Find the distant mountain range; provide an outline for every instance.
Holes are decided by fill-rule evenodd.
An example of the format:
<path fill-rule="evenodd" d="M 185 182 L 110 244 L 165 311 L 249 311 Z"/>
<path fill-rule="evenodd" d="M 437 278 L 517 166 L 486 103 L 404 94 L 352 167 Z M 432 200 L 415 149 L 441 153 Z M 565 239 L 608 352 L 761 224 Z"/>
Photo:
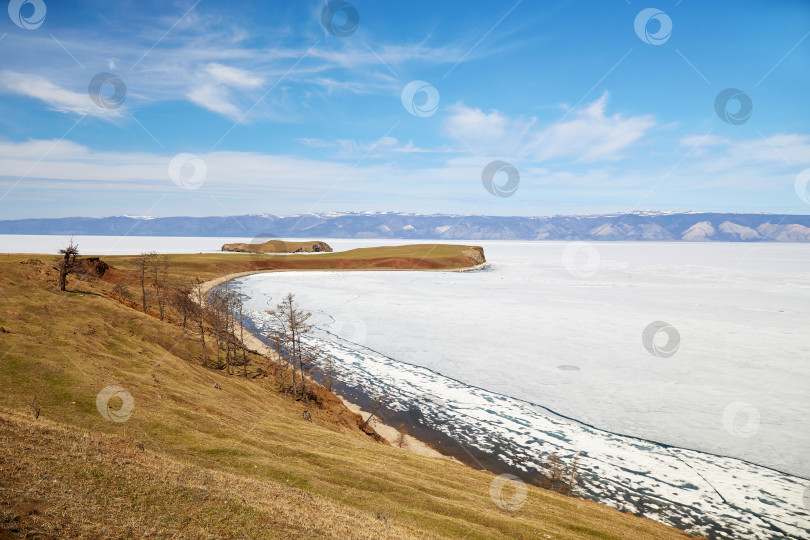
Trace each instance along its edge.
<path fill-rule="evenodd" d="M 123 216 L 96 218 L 79 217 L 67 218 L 10 220 L 0 221 L 0 234 L 151 236 L 212 236 L 254 238 L 379 238 L 489 240 L 500 239 L 525 240 L 656 241 L 741 241 L 810 242 L 810 215 L 802 215 L 706 213 L 690 212 L 644 212 L 543 217 L 512 217 L 414 214 L 387 212 L 351 212 L 341 213 L 306 214 L 283 217 L 264 214 L 222 217 L 149 217 Z"/>

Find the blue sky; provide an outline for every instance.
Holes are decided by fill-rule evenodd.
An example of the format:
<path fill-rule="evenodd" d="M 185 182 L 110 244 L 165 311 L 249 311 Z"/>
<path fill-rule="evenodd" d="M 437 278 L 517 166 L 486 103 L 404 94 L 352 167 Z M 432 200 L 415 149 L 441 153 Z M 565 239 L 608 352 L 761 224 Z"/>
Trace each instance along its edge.
<path fill-rule="evenodd" d="M 67 216 L 279 214 L 360 210 L 507 215 L 541 215 L 647 210 L 810 213 L 801 173 L 810 167 L 810 2 L 800 0 L 774 2 L 673 0 L 650 3 L 635 0 L 386 2 L 360 0 L 328 5 L 325 1 L 98 1 L 13 0 L 0 26 L 0 219 Z M 519 174 L 518 189 L 509 197 L 493 195 L 482 184 L 482 170 L 496 159 L 512 165 Z M 752 106 L 751 115 L 729 123 L 716 110 L 715 99 L 726 88 L 736 88 Z M 403 96 L 403 90 L 426 85 L 438 103 L 425 103 L 427 92 Z M 742 102 L 734 98 L 719 110 L 733 120 Z M 324 8 L 333 30 L 346 27 L 345 37 L 330 33 L 323 23 Z M 88 85 L 103 73 L 99 89 L 94 103 Z M 491 180 L 496 187 L 507 181 L 503 171 Z"/>

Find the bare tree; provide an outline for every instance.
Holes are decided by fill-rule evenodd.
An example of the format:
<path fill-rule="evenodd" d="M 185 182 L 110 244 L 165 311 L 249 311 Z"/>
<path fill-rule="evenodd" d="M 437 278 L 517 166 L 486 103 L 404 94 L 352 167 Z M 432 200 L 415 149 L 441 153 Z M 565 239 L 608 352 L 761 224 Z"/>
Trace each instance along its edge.
<path fill-rule="evenodd" d="M 266 337 L 271 341 L 271 346 L 277 353 L 282 360 L 289 362 L 289 357 L 285 354 L 286 342 L 286 337 L 285 333 L 276 328 L 270 330 Z M 287 385 L 286 378 L 286 372 L 288 371 L 285 367 L 282 362 L 276 362 L 276 374 L 279 381 L 280 391 L 282 391 L 285 395 L 291 393 L 292 385 Z"/>
<path fill-rule="evenodd" d="M 384 392 L 374 393 L 369 396 L 371 401 L 369 415 L 359 426 L 361 430 L 365 429 L 375 417 L 383 421 L 382 414 L 385 407 L 389 399 L 388 393 Z"/>
<path fill-rule="evenodd" d="M 575 455 L 570 464 L 566 464 L 556 453 L 552 453 L 546 462 L 541 461 L 541 474 L 539 482 L 540 487 L 566 495 L 572 496 L 576 495 L 579 479 L 579 454 Z"/>
<path fill-rule="evenodd" d="M 147 313 L 146 275 L 150 263 L 151 253 L 141 253 L 134 261 L 140 275 L 140 283 L 142 291 L 142 309 L 143 313 Z"/>
<path fill-rule="evenodd" d="M 207 365 L 205 338 L 205 307 L 203 285 L 203 281 L 198 277 L 196 276 L 193 287 L 196 298 L 197 305 L 196 306 L 198 318 L 197 320 L 202 350 L 202 362 L 203 366 Z"/>
<path fill-rule="evenodd" d="M 235 361 L 236 346 L 235 339 L 235 310 L 234 297 L 235 295 L 228 285 L 223 296 L 223 304 L 222 306 L 225 326 L 224 331 L 224 338 L 226 349 L 226 371 L 229 375 L 233 375 L 233 365 Z"/>
<path fill-rule="evenodd" d="M 325 385 L 328 391 L 332 392 L 334 383 L 336 379 L 336 374 L 335 363 L 334 359 L 331 355 L 327 355 L 323 363 L 322 372 Z"/>
<path fill-rule="evenodd" d="M 188 321 L 193 315 L 195 307 L 195 303 L 192 298 L 193 288 L 185 279 L 171 288 L 168 298 L 178 312 L 182 315 L 183 323 L 183 329 L 186 330 Z"/>
<path fill-rule="evenodd" d="M 292 293 L 288 293 L 275 309 L 267 312 L 273 318 L 274 330 L 269 336 L 273 343 L 278 345 L 277 352 L 290 365 L 292 372 L 292 389 L 293 399 L 306 398 L 306 384 L 305 377 L 309 362 L 310 351 L 302 344 L 302 337 L 309 333 L 313 327 L 306 322 L 311 318 L 311 313 L 301 311 L 296 304 Z M 299 398 L 297 391 L 296 370 L 299 374 L 302 386 L 301 397 Z"/>
<path fill-rule="evenodd" d="M 127 299 L 129 296 L 128 290 L 124 284 L 120 282 L 116 282 L 113 288 L 112 293 L 123 299 Z"/>
<path fill-rule="evenodd" d="M 395 443 L 399 448 L 403 447 L 406 441 L 408 433 L 408 427 L 405 422 L 401 422 L 398 427 L 398 434 Z"/>
<path fill-rule="evenodd" d="M 67 277 L 72 271 L 75 264 L 76 258 L 79 254 L 78 245 L 74 243 L 72 236 L 66 248 L 60 249 L 59 252 L 63 257 L 59 264 L 59 276 L 58 287 L 61 292 L 66 290 Z"/>
<path fill-rule="evenodd" d="M 212 327 L 217 350 L 217 368 L 224 368 L 229 375 L 233 375 L 240 364 L 239 353 L 241 349 L 241 363 L 244 367 L 243 372 L 244 376 L 248 377 L 247 366 L 249 361 L 244 340 L 245 335 L 242 321 L 244 310 L 242 299 L 240 295 L 226 286 L 225 288 L 215 288 L 210 292 L 206 303 L 207 309 L 207 317 Z M 222 360 L 222 353 L 223 349 L 225 355 L 223 367 Z"/>
<path fill-rule="evenodd" d="M 241 345 L 244 374 L 246 379 L 248 376 L 248 359 L 246 351 L 247 348 L 245 344 L 244 335 L 244 315 L 243 317 L 244 304 L 241 295 L 237 294 L 235 298 L 240 334 L 239 340 Z"/>
<path fill-rule="evenodd" d="M 213 328 L 213 333 L 216 346 L 217 358 L 216 367 L 221 368 L 221 353 L 223 337 L 223 332 L 222 328 L 223 324 L 222 305 L 223 298 L 219 289 L 215 288 L 210 291 L 206 300 L 206 305 L 208 308 Z"/>
<path fill-rule="evenodd" d="M 552 453 L 547 464 L 549 465 L 547 476 L 548 488 L 554 491 L 560 490 L 565 474 L 565 469 L 561 459 L 556 453 Z"/>
<path fill-rule="evenodd" d="M 166 302 L 166 283 L 168 275 L 169 263 L 167 255 L 161 255 L 154 252 L 148 253 L 148 259 L 151 266 L 151 270 L 159 311 L 160 320 L 164 320 L 164 310 Z"/>
<path fill-rule="evenodd" d="M 579 489 L 579 459 L 580 455 L 578 452 L 574 457 L 572 461 L 568 466 L 567 475 L 567 495 L 572 496 L 577 496 Z"/>
<path fill-rule="evenodd" d="M 307 345 L 301 342 L 301 335 L 299 332 L 297 347 L 298 361 L 299 371 L 301 376 L 302 386 L 302 394 L 306 400 L 308 395 L 306 383 L 308 378 L 310 378 L 317 368 L 320 355 L 320 351 L 316 347 Z"/>

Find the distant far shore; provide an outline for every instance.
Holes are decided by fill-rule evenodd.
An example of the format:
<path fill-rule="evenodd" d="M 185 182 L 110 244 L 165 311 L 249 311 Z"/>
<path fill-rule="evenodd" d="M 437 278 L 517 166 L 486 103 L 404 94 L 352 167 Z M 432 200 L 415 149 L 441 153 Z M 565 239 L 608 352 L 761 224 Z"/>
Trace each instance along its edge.
<path fill-rule="evenodd" d="M 299 239 L 322 238 L 401 240 L 406 241 L 433 240 L 469 241 L 498 240 L 628 241 L 745 242 L 810 242 L 810 215 L 680 211 L 636 211 L 637 212 L 542 216 L 502 216 L 419 214 L 395 212 L 338 212 L 290 216 L 250 215 L 198 217 L 165 217 L 119 216 L 93 218 L 79 217 L 8 220 L 0 220 L 0 234 L 48 235 L 155 236 L 216 237 L 263 240 L 274 238 Z"/>

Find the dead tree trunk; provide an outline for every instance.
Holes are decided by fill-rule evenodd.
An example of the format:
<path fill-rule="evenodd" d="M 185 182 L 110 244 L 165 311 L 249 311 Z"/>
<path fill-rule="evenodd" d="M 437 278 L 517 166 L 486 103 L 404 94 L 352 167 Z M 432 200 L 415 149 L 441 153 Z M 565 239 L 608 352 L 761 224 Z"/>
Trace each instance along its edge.
<path fill-rule="evenodd" d="M 63 257 L 58 268 L 59 272 L 58 287 L 60 291 L 66 291 L 67 275 L 72 272 L 76 258 L 79 254 L 78 245 L 75 245 L 71 237 L 69 244 L 66 248 L 60 249 L 59 252 Z"/>
<path fill-rule="evenodd" d="M 158 305 L 160 319 L 164 321 L 164 313 L 166 294 L 166 283 L 168 272 L 168 256 L 162 255 L 152 252 L 149 256 L 153 278 L 153 285 L 155 289 L 156 297 Z"/>
<path fill-rule="evenodd" d="M 247 369 L 248 365 L 248 361 L 246 353 L 246 346 L 244 338 L 244 326 L 243 311 L 244 305 L 241 296 L 237 295 L 238 320 L 240 332 L 240 336 L 239 340 L 241 345 L 244 375 L 246 379 L 248 377 L 248 373 Z"/>
<path fill-rule="evenodd" d="M 388 400 L 388 395 L 384 392 L 369 396 L 371 400 L 371 405 L 368 418 L 365 419 L 359 426 L 362 431 L 369 425 L 373 418 L 378 418 L 382 420 L 382 412 Z"/>
<path fill-rule="evenodd" d="M 149 262 L 149 253 L 141 253 L 136 262 L 137 266 L 140 273 L 140 281 L 142 292 L 142 308 L 143 314 L 147 312 L 146 280 L 146 274 Z"/>
<path fill-rule="evenodd" d="M 204 324 L 205 318 L 205 308 L 203 287 L 203 283 L 198 276 L 194 283 L 194 289 L 197 297 L 198 325 L 202 350 L 202 365 L 207 366 L 206 348 L 205 341 L 205 328 Z"/>

